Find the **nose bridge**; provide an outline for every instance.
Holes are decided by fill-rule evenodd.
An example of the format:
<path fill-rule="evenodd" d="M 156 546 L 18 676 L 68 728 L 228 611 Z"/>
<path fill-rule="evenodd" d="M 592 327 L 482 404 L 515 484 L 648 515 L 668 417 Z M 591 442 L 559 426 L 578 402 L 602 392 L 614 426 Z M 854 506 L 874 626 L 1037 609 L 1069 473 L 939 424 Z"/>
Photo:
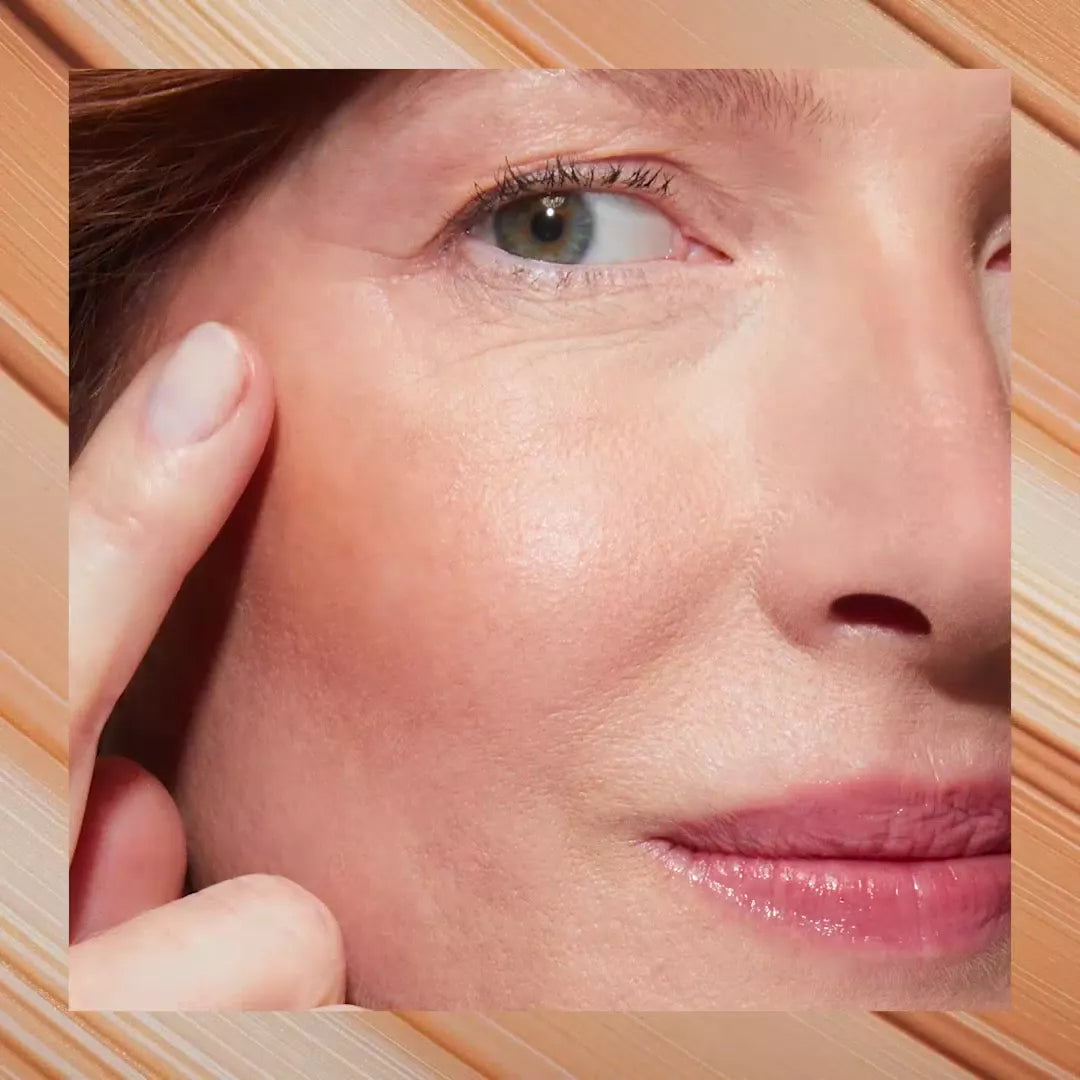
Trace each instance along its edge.
<path fill-rule="evenodd" d="M 786 390 L 792 421 L 774 446 L 777 471 L 765 485 L 772 531 L 763 541 L 756 585 L 759 602 L 785 634 L 804 645 L 823 646 L 841 641 L 837 600 L 857 594 L 890 598 L 919 611 L 931 627 L 927 637 L 905 633 L 903 620 L 893 622 L 885 636 L 862 629 L 853 637 L 893 656 L 900 645 L 947 667 L 963 653 L 965 666 L 1007 641 L 1009 617 L 1009 404 L 971 274 L 959 246 L 913 244 L 890 251 L 876 237 L 842 246 L 828 272 L 821 275 L 803 343 L 806 359 L 800 378 Z M 852 647 L 853 634 L 844 633 L 844 648 Z"/>
<path fill-rule="evenodd" d="M 960 245 L 924 244 L 888 252 L 878 237 L 869 235 L 838 248 L 814 287 L 801 348 L 800 376 L 788 387 L 790 407 L 815 434 L 796 447 L 790 463 L 805 472 L 806 485 L 838 503 L 861 506 L 934 524 L 951 512 L 974 512 L 966 503 L 968 493 L 984 506 L 988 491 L 1007 491 L 1008 392 L 985 321 L 976 286 Z"/>
<path fill-rule="evenodd" d="M 858 463 L 878 491 L 886 481 L 892 485 L 897 505 L 911 515 L 929 514 L 928 526 L 951 512 L 966 517 L 976 509 L 966 504 L 965 493 L 981 504 L 985 495 L 1000 488 L 1006 475 L 1009 434 L 1008 393 L 979 299 L 976 281 L 960 255 L 931 250 L 861 264 L 850 317 L 856 330 L 840 348 L 855 350 L 848 358 L 848 370 L 860 370 L 861 378 L 853 384 L 852 395 L 864 397 L 867 420 L 845 410 L 857 427 L 847 433 L 868 450 Z"/>

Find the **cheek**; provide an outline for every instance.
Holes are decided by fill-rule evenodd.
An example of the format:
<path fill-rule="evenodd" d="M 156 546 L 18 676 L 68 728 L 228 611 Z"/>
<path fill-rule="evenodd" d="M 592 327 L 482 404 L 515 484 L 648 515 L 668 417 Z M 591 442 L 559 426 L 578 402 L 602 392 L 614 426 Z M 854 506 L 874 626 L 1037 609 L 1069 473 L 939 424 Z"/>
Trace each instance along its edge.
<path fill-rule="evenodd" d="M 455 715 L 505 721 L 520 738 L 522 720 L 588 708 L 674 648 L 697 611 L 720 591 L 736 539 L 724 521 L 739 509 L 725 497 L 725 464 L 687 409 L 685 387 L 662 365 L 648 364 L 648 338 L 630 349 L 593 339 L 516 340 L 506 327 L 476 328 L 428 318 L 399 329 L 403 300 L 380 293 L 335 311 L 324 297 L 316 307 L 327 316 L 317 342 L 274 338 L 279 410 L 275 461 L 250 561 L 248 580 L 268 634 L 291 637 L 328 684 L 348 689 L 351 703 L 418 723 Z"/>

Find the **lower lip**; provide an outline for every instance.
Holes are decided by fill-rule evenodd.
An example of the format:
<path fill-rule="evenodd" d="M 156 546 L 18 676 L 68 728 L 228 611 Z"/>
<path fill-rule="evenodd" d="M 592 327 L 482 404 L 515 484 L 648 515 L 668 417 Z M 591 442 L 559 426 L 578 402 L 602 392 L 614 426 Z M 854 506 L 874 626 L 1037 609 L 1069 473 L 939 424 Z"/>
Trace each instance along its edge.
<path fill-rule="evenodd" d="M 669 869 L 751 919 L 813 937 L 842 948 L 875 950 L 896 955 L 929 957 L 972 954 L 1008 933 L 1010 910 L 1010 855 L 1000 854 L 905 862 L 844 859 L 767 858 L 697 852 L 666 841 L 650 841 L 645 845 Z"/>

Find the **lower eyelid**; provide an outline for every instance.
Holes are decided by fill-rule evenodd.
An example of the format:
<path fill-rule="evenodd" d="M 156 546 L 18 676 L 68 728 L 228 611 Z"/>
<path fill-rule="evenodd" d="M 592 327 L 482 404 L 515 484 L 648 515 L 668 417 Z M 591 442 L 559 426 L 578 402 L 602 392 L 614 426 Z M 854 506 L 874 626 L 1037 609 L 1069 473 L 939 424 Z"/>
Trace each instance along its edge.
<path fill-rule="evenodd" d="M 501 291 L 524 292 L 539 297 L 595 296 L 599 293 L 612 292 L 629 287 L 639 287 L 656 278 L 648 272 L 656 263 L 594 264 L 566 264 L 521 258 L 490 244 L 465 236 L 450 254 L 456 265 L 454 269 L 455 276 L 465 276 L 493 293 Z"/>
<path fill-rule="evenodd" d="M 447 252 L 451 271 L 456 278 L 472 281 L 489 293 L 522 293 L 539 300 L 580 298 L 593 301 L 639 289 L 673 289 L 682 293 L 689 282 L 685 275 L 701 271 L 702 267 L 691 261 L 669 259 L 607 264 L 563 264 L 518 258 L 490 244 L 476 241 L 466 235 Z M 728 270 L 731 259 L 702 259 L 713 264 L 721 271 Z M 730 286 L 736 283 L 726 275 L 722 280 Z"/>
<path fill-rule="evenodd" d="M 524 258 L 503 250 L 497 244 L 470 231 L 463 236 L 459 243 L 463 254 L 473 266 L 486 273 L 513 273 L 519 275 L 524 272 L 541 276 L 554 277 L 579 272 L 585 264 L 565 264 Z M 493 238 L 494 233 L 493 229 L 487 230 Z"/>

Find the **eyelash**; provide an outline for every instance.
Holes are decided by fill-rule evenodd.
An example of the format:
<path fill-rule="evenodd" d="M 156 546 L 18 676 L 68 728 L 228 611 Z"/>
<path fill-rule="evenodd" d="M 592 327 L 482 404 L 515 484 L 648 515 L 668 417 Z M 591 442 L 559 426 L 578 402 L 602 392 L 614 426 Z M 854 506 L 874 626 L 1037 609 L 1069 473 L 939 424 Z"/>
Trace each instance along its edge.
<path fill-rule="evenodd" d="M 572 191 L 611 189 L 624 192 L 648 192 L 657 199 L 670 198 L 673 177 L 661 167 L 641 165 L 630 166 L 623 163 L 567 160 L 557 157 L 535 170 L 521 170 L 507 161 L 489 188 L 476 187 L 474 196 L 464 208 L 449 218 L 447 224 L 453 234 L 464 234 L 476 225 L 482 217 L 516 201 L 530 196 Z"/>

